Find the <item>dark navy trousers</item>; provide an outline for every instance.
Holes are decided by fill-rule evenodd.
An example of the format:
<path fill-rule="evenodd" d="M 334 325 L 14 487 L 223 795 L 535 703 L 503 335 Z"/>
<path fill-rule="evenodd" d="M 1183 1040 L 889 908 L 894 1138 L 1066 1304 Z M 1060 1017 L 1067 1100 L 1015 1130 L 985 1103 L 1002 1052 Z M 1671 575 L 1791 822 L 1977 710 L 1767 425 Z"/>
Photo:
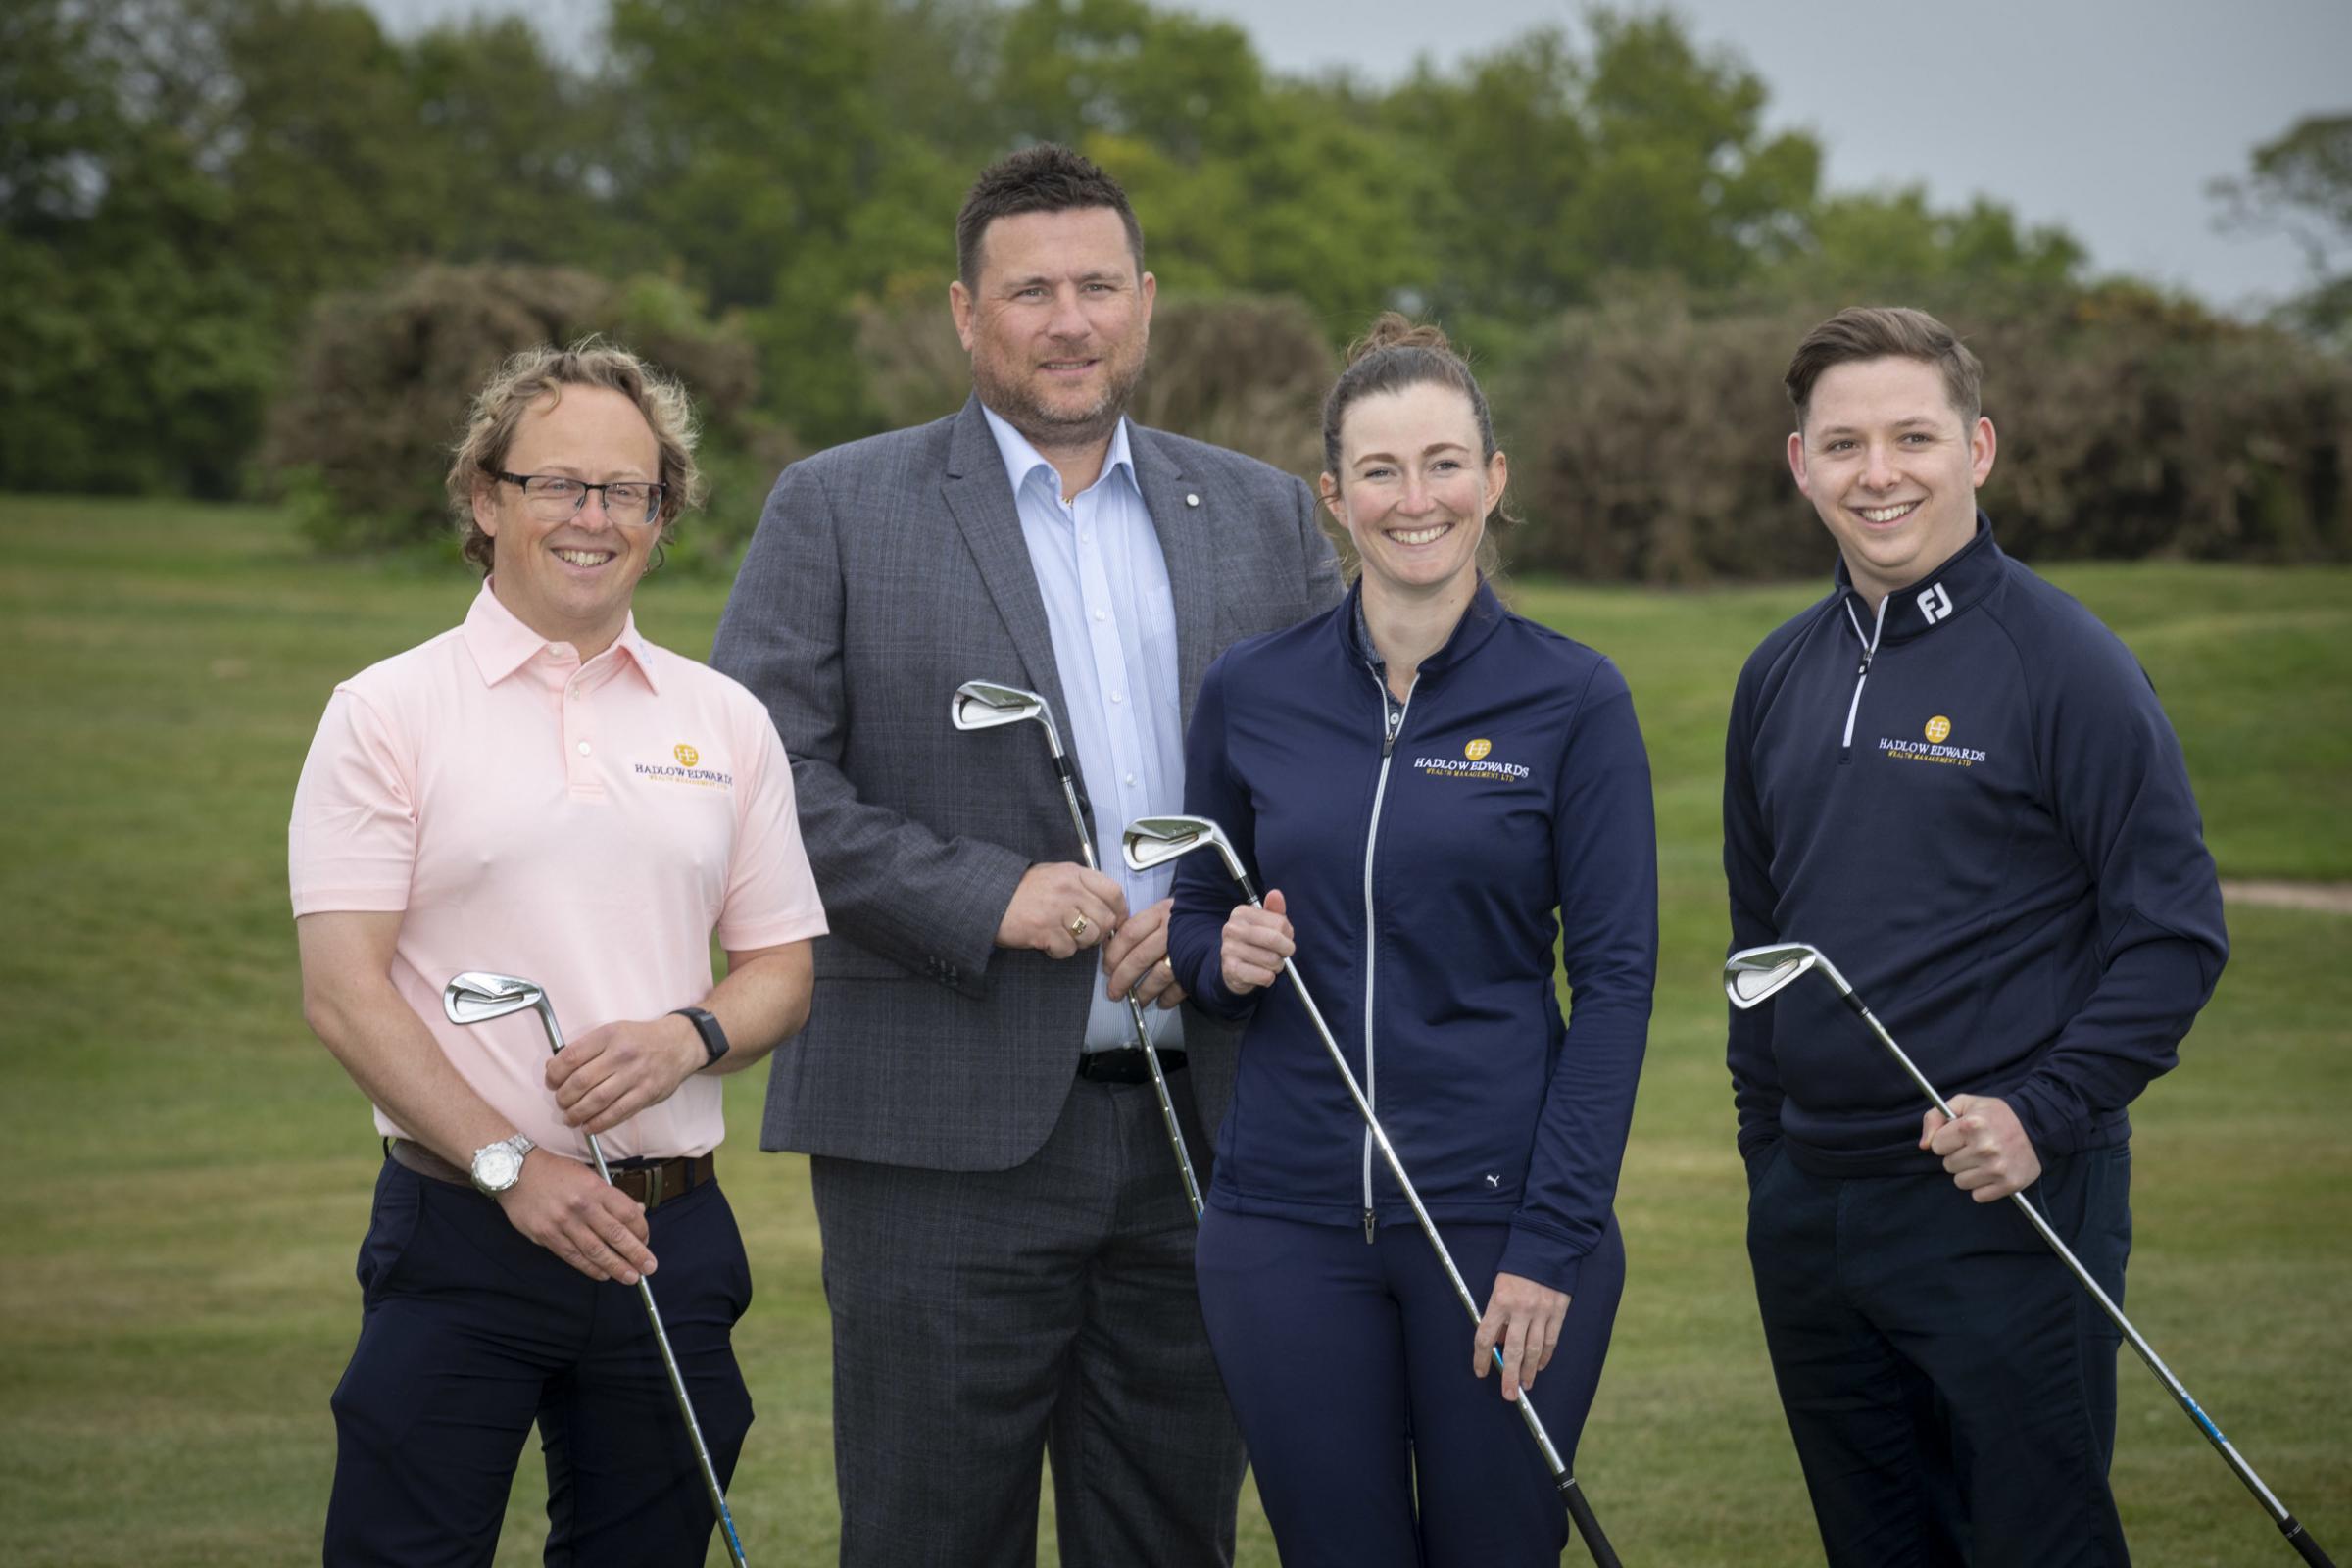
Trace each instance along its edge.
<path fill-rule="evenodd" d="M 1558 1562 L 1569 1529 L 1553 1480 L 1517 1411 L 1499 1396 L 1499 1370 L 1473 1377 L 1474 1326 L 1417 1224 L 1383 1226 L 1369 1245 L 1360 1229 L 1239 1214 L 1212 1205 L 1203 1213 L 1196 1255 L 1199 1289 L 1211 1347 L 1248 1445 L 1258 1492 L 1286 1568 L 1507 1568 Z M 1576 1444 L 1594 1396 L 1624 1283 L 1625 1248 L 1613 1217 L 1597 1250 L 1587 1258 L 1552 1359 L 1529 1396 L 1572 1473 Z M 1508 1238 L 1505 1225 L 1441 1224 L 1447 1248 L 1482 1308 Z"/>
<path fill-rule="evenodd" d="M 2129 1559 L 2107 1477 L 2116 1422 L 2116 1358 L 2121 1333 L 2009 1201 L 1979 1204 L 1945 1174 L 1838 1178 L 1809 1174 L 1783 1149 L 1767 1156 L 1750 1195 L 1748 1241 L 1768 1348 L 1831 1568 L 2123 1568 Z M 2120 1307 L 2131 1236 L 2128 1146 L 2049 1158 L 2028 1197 Z"/>
<path fill-rule="evenodd" d="M 552 1567 L 703 1563 L 715 1521 L 637 1289 L 589 1279 L 514 1230 L 495 1201 L 469 1189 L 422 1177 L 387 1159 L 377 1183 L 371 1223 L 358 1261 L 364 1303 L 359 1346 L 331 1400 L 339 1444 L 323 1549 L 329 1568 L 490 1564 L 523 1442 L 538 1423 L 551 1493 L 545 1561 Z M 652 1288 L 722 1484 L 730 1476 L 752 1418 L 751 1400 L 729 1345 L 730 1330 L 750 1302 L 749 1263 L 721 1189 L 710 1183 L 651 1211 Z"/>

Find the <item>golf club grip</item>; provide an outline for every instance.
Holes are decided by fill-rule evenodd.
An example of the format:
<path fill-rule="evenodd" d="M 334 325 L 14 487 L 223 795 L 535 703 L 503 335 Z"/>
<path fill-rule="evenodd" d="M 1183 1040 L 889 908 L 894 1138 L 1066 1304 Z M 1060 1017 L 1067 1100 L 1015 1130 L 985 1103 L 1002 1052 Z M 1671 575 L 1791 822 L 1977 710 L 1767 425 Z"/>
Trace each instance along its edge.
<path fill-rule="evenodd" d="M 1570 1517 L 1592 1558 L 1596 1568 L 1623 1568 L 1621 1563 L 1573 1476 L 1562 1474 L 1557 1483 L 1560 1494 Z"/>
<path fill-rule="evenodd" d="M 2282 1532 L 2304 1560 L 2314 1568 L 2334 1568 L 2332 1561 L 2319 1544 L 2290 1514 L 2279 1523 Z"/>

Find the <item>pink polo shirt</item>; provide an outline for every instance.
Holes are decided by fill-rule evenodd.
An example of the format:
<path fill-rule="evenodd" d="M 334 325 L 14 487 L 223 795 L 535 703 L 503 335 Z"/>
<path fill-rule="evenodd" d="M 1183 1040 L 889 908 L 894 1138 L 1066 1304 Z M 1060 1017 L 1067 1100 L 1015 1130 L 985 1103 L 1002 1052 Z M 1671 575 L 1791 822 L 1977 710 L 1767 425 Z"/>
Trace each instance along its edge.
<path fill-rule="evenodd" d="M 483 588 L 461 626 L 366 670 L 335 688 L 300 777 L 289 829 L 293 911 L 402 911 L 392 980 L 468 1083 L 520 1130 L 550 1150 L 586 1160 L 585 1137 L 564 1125 L 542 1076 L 550 1049 L 534 1012 L 466 1027 L 448 1022 L 440 999 L 447 980 L 465 970 L 504 971 L 543 985 L 567 1040 L 612 1020 L 650 1018 L 701 1001 L 711 987 L 710 935 L 730 952 L 760 949 L 823 934 L 826 923 L 800 836 L 789 765 L 764 707 L 732 679 L 645 641 L 631 619 L 613 646 L 583 664 L 571 644 L 546 642 Z M 672 1096 L 600 1138 L 609 1158 L 703 1153 L 723 1138 L 720 1081 L 697 1074 Z M 378 1107 L 378 1130 L 403 1133 Z"/>

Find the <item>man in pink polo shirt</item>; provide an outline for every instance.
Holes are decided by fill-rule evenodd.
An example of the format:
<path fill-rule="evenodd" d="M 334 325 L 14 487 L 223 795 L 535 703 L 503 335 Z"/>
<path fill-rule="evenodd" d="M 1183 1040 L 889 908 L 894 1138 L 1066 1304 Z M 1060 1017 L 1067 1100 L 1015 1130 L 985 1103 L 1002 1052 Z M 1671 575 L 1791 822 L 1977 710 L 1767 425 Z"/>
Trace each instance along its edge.
<path fill-rule="evenodd" d="M 719 1077 L 753 1064 L 807 1019 L 813 938 L 827 929 L 798 831 L 790 769 L 763 707 L 733 681 L 644 640 L 629 609 L 658 539 L 700 490 L 687 396 L 627 353 L 596 343 L 515 356 L 480 392 L 447 482 L 471 560 L 490 574 L 462 625 L 337 687 L 300 778 L 290 827 L 290 865 L 308 1021 L 372 1102 L 387 1153 L 358 1269 L 365 1304 L 360 1343 L 333 1398 L 339 1451 L 324 1544 L 328 1563 L 490 1562 L 524 1436 L 538 1422 L 551 1484 L 549 1555 L 588 1563 L 701 1562 L 713 1521 L 635 1285 L 659 1270 L 655 1291 L 719 1475 L 730 1476 L 752 1414 L 728 1337 L 751 1293 L 743 1246 L 712 1167 L 723 1130 Z M 545 986 L 570 1043 L 556 1056 L 528 1012 L 463 1029 L 446 1021 L 439 996 L 450 976 L 472 968 L 523 975 Z M 587 1162 L 590 1132 L 617 1168 L 610 1188 Z M 727 976 L 712 985 L 711 934 L 728 953 Z"/>

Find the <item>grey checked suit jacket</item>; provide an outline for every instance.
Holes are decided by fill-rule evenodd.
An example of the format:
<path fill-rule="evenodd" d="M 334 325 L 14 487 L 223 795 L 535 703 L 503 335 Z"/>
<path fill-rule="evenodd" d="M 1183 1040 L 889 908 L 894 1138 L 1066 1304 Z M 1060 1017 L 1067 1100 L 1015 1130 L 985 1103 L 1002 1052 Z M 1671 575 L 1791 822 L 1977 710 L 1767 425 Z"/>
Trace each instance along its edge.
<path fill-rule="evenodd" d="M 1044 694 L 1065 738 L 1071 733 L 1044 609 L 1001 455 L 976 400 L 949 419 L 842 446 L 787 467 L 772 492 L 722 616 L 711 662 L 765 701 L 792 761 L 802 828 L 833 933 L 816 944 L 816 992 L 808 1027 L 773 1057 L 761 1146 L 938 1170 L 1005 1170 L 1041 1148 L 1070 1091 L 1099 964 L 994 948 L 995 929 L 1029 864 L 1079 858 L 1048 749 L 1032 725 L 960 733 L 949 721 L 950 695 L 966 679 L 995 679 Z M 1233 641 L 1292 624 L 1337 600 L 1340 577 L 1304 484 L 1226 449 L 1130 425 L 1135 471 L 1165 559 L 1177 627 L 1181 696 L 1187 723 L 1207 663 Z M 1189 1008 L 1184 1025 L 1197 1109 L 1213 1136 L 1232 1087 L 1238 1032 Z M 1113 856 L 1121 822 L 1093 822 L 1098 846 Z"/>

